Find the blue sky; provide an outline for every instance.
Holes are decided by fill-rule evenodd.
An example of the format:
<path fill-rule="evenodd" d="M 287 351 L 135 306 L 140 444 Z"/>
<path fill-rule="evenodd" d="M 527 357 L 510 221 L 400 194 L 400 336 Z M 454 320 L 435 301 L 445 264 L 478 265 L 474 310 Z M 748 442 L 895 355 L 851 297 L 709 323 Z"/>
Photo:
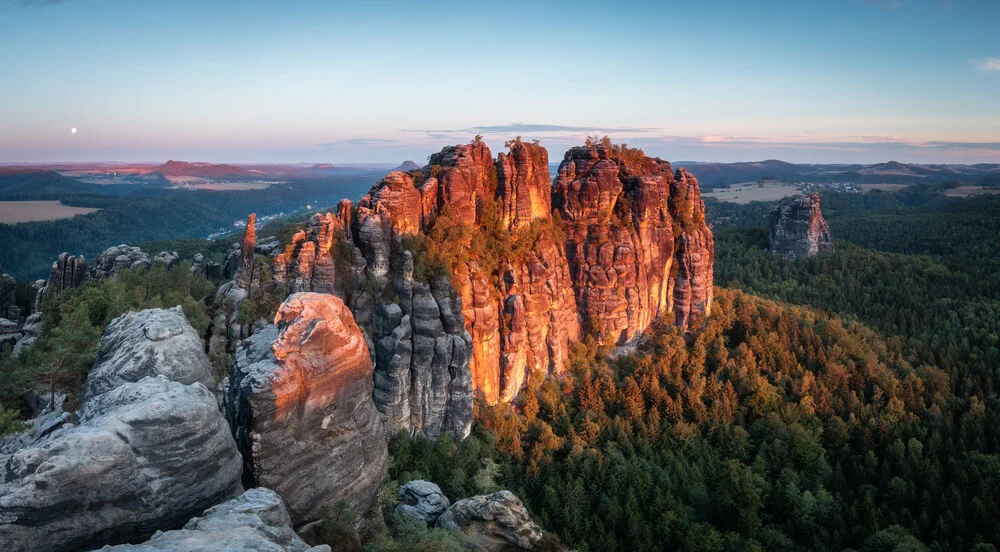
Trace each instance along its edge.
<path fill-rule="evenodd" d="M 671 160 L 738 161 L 778 158 L 796 162 L 1000 162 L 1000 0 L 837 0 L 633 2 L 382 2 L 258 1 L 0 0 L 0 161 L 160 161 L 168 158 L 225 162 L 390 162 L 424 158 L 441 147 L 483 134 L 496 152 L 513 135 L 540 139 L 554 160 L 588 134 L 606 134 Z"/>

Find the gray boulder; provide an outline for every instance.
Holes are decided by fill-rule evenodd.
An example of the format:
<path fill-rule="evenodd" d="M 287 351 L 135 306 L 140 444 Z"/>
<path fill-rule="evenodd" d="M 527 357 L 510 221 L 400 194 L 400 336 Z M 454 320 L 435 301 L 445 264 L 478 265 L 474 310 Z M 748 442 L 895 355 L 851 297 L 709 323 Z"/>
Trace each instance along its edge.
<path fill-rule="evenodd" d="M 178 265 L 180 261 L 180 258 L 177 252 L 173 252 L 161 251 L 151 259 L 151 263 L 160 263 L 169 269 Z"/>
<path fill-rule="evenodd" d="M 0 456 L 4 483 L 0 488 L 0 542 L 8 542 L 13 549 L 58 550 L 111 541 L 133 539 L 176 524 L 206 508 L 240 492 L 240 460 L 227 425 L 218 410 L 214 394 L 200 383 L 185 385 L 159 376 L 124 385 L 86 401 L 81 411 L 79 424 L 66 424 L 6 458 Z"/>
<path fill-rule="evenodd" d="M 400 487 L 398 494 L 399 503 L 394 512 L 396 516 L 406 516 L 423 521 L 432 527 L 441 514 L 447 510 L 451 504 L 449 500 L 443 493 L 438 485 L 424 480 L 413 480 Z"/>
<path fill-rule="evenodd" d="M 504 490 L 493 494 L 477 496 L 457 501 L 437 519 L 436 526 L 463 534 L 470 544 L 480 549 L 491 551 L 509 550 L 511 546 L 528 551 L 543 538 L 543 533 L 540 527 L 532 521 L 520 500 L 510 491 Z"/>
<path fill-rule="evenodd" d="M 141 266 L 150 266 L 151 262 L 150 256 L 139 248 L 121 244 L 107 249 L 98 256 L 91 271 L 91 277 L 97 280 L 114 276 L 118 271 Z"/>
<path fill-rule="evenodd" d="M 201 338 L 187 320 L 180 306 L 167 309 L 153 309 L 125 314 L 111 322 L 106 329 L 92 367 L 87 378 L 84 389 L 84 400 L 108 391 L 126 382 L 135 382 L 147 376 L 165 375 L 169 380 L 185 384 L 200 382 L 207 388 L 214 388 L 214 380 L 209 360 L 203 350 Z"/>
<path fill-rule="evenodd" d="M 200 341 L 184 338 L 194 331 L 177 309 L 156 309 L 122 316 L 110 325 L 104 337 L 105 350 L 98 359 L 85 385 L 89 391 L 74 422 L 58 406 L 38 418 L 20 442 L 0 450 L 0 550 L 64 550 L 144 538 L 160 528 L 175 526 L 205 509 L 242 492 L 240 481 L 241 459 L 212 389 L 205 385 L 200 368 L 181 367 L 183 358 L 198 364 L 203 355 Z"/>
<path fill-rule="evenodd" d="M 170 552 L 184 552 L 196 550 L 227 552 L 260 551 L 287 552 L 329 552 L 330 548 L 326 545 L 310 547 L 292 530 L 290 518 L 279 496 L 274 491 L 264 488 L 254 488 L 229 501 L 206 510 L 200 517 L 193 518 L 181 529 L 156 533 L 149 541 L 134 545 L 105 546 L 101 551 Z"/>

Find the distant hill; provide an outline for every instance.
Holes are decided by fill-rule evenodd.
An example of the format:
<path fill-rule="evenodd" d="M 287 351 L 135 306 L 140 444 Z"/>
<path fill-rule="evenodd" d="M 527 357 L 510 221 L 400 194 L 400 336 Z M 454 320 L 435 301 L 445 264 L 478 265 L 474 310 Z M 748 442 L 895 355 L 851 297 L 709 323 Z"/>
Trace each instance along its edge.
<path fill-rule="evenodd" d="M 965 184 L 994 185 L 1000 178 L 1000 165 L 994 164 L 960 165 L 936 164 L 910 164 L 893 161 L 875 164 L 795 164 L 777 160 L 766 160 L 757 162 L 724 163 L 676 162 L 675 166 L 685 168 L 696 176 L 703 187 L 718 187 L 761 179 L 772 179 L 811 182 L 846 182 L 878 184 L 913 184 L 958 181 Z"/>
<path fill-rule="evenodd" d="M 84 183 L 74 179 L 63 176 L 53 171 L 33 169 L 16 169 L 0 167 L 0 199 L 5 200 L 49 199 L 73 195 L 100 193 L 100 186 Z"/>
<path fill-rule="evenodd" d="M 170 160 L 163 165 L 151 168 L 150 172 L 157 172 L 161 174 L 165 177 L 192 177 L 216 179 L 239 177 L 248 177 L 256 175 L 252 172 L 243 168 L 227 164 L 193 163 Z"/>
<path fill-rule="evenodd" d="M 406 172 L 420 169 L 422 167 L 411 160 L 407 160 L 398 166 L 391 170 L 394 171 Z"/>

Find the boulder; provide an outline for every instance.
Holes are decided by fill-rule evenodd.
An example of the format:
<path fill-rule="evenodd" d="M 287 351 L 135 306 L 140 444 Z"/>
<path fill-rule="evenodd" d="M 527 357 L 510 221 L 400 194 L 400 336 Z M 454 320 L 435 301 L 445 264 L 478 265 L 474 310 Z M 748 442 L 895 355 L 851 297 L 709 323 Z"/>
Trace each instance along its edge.
<path fill-rule="evenodd" d="M 254 488 L 237 497 L 211 508 L 186 523 L 182 529 L 158 532 L 146 542 L 134 545 L 126 544 L 101 548 L 101 552 L 152 552 L 157 551 L 170 552 L 207 551 L 230 552 L 258 551 L 281 552 L 329 552 L 330 548 L 326 545 L 310 547 L 292 529 L 291 520 L 279 496 L 274 491 L 264 488 Z"/>
<path fill-rule="evenodd" d="M 833 251 L 834 247 L 828 226 L 820 210 L 820 195 L 814 193 L 786 197 L 775 206 L 768 217 L 770 252 L 793 260 Z"/>
<path fill-rule="evenodd" d="M 437 519 L 436 527 L 462 533 L 470 544 L 478 549 L 497 551 L 509 550 L 512 546 L 524 550 L 529 550 L 543 538 L 543 532 L 539 526 L 533 522 L 519 499 L 511 491 L 504 490 L 488 495 L 481 495 L 457 501 Z"/>
<path fill-rule="evenodd" d="M 198 334 L 187 320 L 180 306 L 167 309 L 151 309 L 139 312 L 126 313 L 109 324 L 105 331 L 84 387 L 84 400 L 102 394 L 127 382 L 135 382 L 147 376 L 165 375 L 169 380 L 185 384 L 200 383 L 209 389 L 215 386 L 210 363 Z"/>
<path fill-rule="evenodd" d="M 451 504 L 438 485 L 424 480 L 413 480 L 400 487 L 398 493 L 399 504 L 393 513 L 398 516 L 406 516 L 423 521 L 429 525 L 433 526 L 441 514 L 447 510 Z"/>
<path fill-rule="evenodd" d="M 5 549 L 62 550 L 144 539 L 158 529 L 175 526 L 205 509 L 242 492 L 240 481 L 241 459 L 212 388 L 205 385 L 196 370 L 180 370 L 169 357 L 196 359 L 201 351 L 200 343 L 177 337 L 194 331 L 188 325 L 170 337 L 172 325 L 158 323 L 180 311 L 156 309 L 123 316 L 110 324 L 104 340 L 107 347 L 85 384 L 89 391 L 73 424 L 58 407 L 36 420 L 31 442 L 0 454 L 0 541 Z M 137 370 L 124 360 L 131 350 L 147 367 Z M 162 340 L 151 343 L 143 328 Z M 163 340 L 172 344 L 168 350 L 160 350 Z M 111 373 L 117 369 L 125 370 L 124 374 Z"/>
<path fill-rule="evenodd" d="M 180 258 L 177 252 L 173 252 L 161 251 L 151 259 L 151 263 L 159 263 L 164 265 L 168 269 L 176 267 L 180 263 Z"/>
<path fill-rule="evenodd" d="M 122 244 L 107 249 L 97 257 L 90 273 L 90 277 L 98 280 L 114 276 L 119 271 L 135 267 L 150 266 L 151 262 L 149 255 L 137 247 Z"/>
<path fill-rule="evenodd" d="M 386 474 L 388 453 L 382 420 L 372 401 L 373 367 L 365 339 L 346 306 L 336 296 L 314 293 L 294 293 L 280 306 L 274 325 L 268 326 L 245 341 L 237 353 L 230 374 L 225 411 L 244 461 L 244 480 L 247 486 L 264 486 L 274 489 L 284 500 L 296 527 L 323 519 L 343 499 L 362 517 L 374 505 L 377 491 Z"/>

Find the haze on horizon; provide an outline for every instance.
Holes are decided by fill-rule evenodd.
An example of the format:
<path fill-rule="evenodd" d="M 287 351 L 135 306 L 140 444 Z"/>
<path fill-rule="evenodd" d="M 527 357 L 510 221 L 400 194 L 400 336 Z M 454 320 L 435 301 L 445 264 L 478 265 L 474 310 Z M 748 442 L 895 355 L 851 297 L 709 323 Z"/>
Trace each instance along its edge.
<path fill-rule="evenodd" d="M 775 158 L 793 162 L 872 162 L 963 163 L 1000 162 L 1000 41 L 996 32 L 1000 2 L 967 0 L 865 0 L 669 2 L 435 3 L 433 7 L 397 2 L 354 3 L 247 1 L 131 3 L 125 0 L 0 0 L 0 70 L 0 162 L 197 160 L 219 162 L 418 162 L 441 147 L 482 134 L 495 150 L 514 135 L 540 140 L 556 158 L 590 134 L 608 135 L 670 160 L 747 161 Z"/>

